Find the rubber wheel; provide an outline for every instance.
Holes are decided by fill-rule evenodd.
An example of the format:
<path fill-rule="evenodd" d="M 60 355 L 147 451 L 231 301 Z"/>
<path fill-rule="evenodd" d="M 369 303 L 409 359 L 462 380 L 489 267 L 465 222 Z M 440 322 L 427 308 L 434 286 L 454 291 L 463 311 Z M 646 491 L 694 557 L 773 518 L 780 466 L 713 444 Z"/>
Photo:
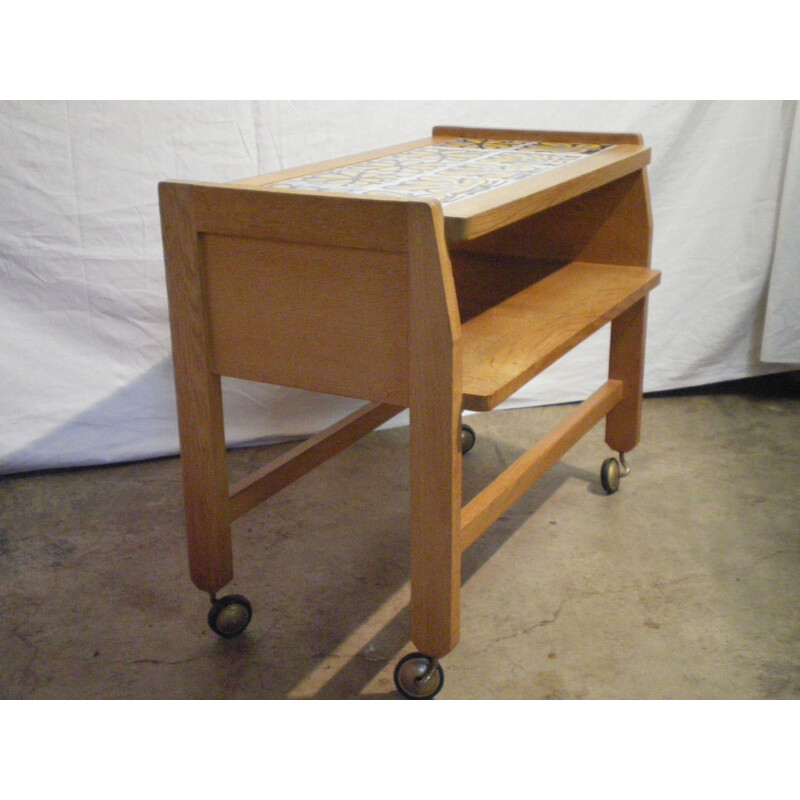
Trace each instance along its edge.
<path fill-rule="evenodd" d="M 621 474 L 620 464 L 616 458 L 608 458 L 602 464 L 600 477 L 602 485 L 607 494 L 613 494 L 619 489 Z"/>
<path fill-rule="evenodd" d="M 394 673 L 394 679 L 397 690 L 405 697 L 409 699 L 433 699 L 441 690 L 444 683 L 444 673 L 441 665 L 437 662 L 435 669 L 431 670 L 432 658 L 420 653 L 411 653 L 402 658 L 396 666 Z"/>
<path fill-rule="evenodd" d="M 462 455 L 468 453 L 474 446 L 476 442 L 476 432 L 468 425 L 462 423 L 461 434 L 461 449 Z"/>
<path fill-rule="evenodd" d="M 208 622 L 210 629 L 223 638 L 232 638 L 242 633 L 248 625 L 252 617 L 252 607 L 247 598 L 241 595 L 229 595 L 219 599 L 213 603 L 208 615 Z"/>

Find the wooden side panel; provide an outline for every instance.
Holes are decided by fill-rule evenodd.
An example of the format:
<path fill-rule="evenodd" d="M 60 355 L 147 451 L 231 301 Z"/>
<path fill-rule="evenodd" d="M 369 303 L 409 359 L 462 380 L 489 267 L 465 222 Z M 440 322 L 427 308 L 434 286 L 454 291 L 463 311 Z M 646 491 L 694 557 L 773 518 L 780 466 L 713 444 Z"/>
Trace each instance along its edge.
<path fill-rule="evenodd" d="M 529 217 L 514 224 L 458 246 L 462 250 L 567 262 L 577 260 L 599 263 L 642 266 L 649 266 L 652 231 L 652 223 L 645 171 L 639 171 Z"/>
<path fill-rule="evenodd" d="M 451 250 L 450 255 L 462 324 L 546 277 L 565 265 L 567 261 L 536 260 L 493 253 L 488 257 L 482 253 Z"/>
<path fill-rule="evenodd" d="M 593 201 L 596 223 L 591 235 L 577 254 L 576 260 L 610 264 L 617 264 L 649 267 L 651 262 L 652 228 L 652 218 L 646 170 L 642 170 L 612 183 L 598 191 Z"/>
<path fill-rule="evenodd" d="M 407 257 L 397 254 L 207 234 L 202 237 L 214 368 L 218 374 L 404 406 L 408 404 L 408 286 Z"/>
<path fill-rule="evenodd" d="M 406 210 L 403 202 L 361 198 L 312 195 L 215 185 L 193 184 L 172 184 L 190 187 L 194 224 L 198 233 L 213 233 L 223 235 L 290 241 L 344 248 L 368 249 L 392 252 L 407 252 L 408 242 Z"/>

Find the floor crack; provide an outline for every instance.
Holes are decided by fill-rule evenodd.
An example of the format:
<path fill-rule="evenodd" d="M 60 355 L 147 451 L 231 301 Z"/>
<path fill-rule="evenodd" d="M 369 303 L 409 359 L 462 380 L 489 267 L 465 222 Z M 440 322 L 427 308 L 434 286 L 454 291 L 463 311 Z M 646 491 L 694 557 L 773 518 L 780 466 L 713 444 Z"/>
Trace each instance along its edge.
<path fill-rule="evenodd" d="M 195 656 L 187 658 L 176 660 L 148 659 L 139 659 L 131 661 L 121 662 L 117 662 L 126 666 L 142 664 L 161 665 L 181 665 L 191 663 L 202 658 L 204 656 Z"/>

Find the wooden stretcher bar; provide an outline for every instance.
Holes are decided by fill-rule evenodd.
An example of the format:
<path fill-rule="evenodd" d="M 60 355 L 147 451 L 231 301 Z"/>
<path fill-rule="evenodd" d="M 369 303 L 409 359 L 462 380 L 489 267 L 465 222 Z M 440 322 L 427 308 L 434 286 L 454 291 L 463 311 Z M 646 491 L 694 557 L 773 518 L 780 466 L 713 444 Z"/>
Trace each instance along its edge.
<path fill-rule="evenodd" d="M 461 546 L 464 551 L 479 538 L 487 529 L 494 522 L 525 494 L 531 487 L 565 455 L 567 451 L 601 420 L 622 400 L 624 390 L 622 381 L 611 379 L 586 400 L 559 425 L 525 453 L 463 508 L 461 516 Z"/>
<path fill-rule="evenodd" d="M 321 432 L 307 439 L 286 453 L 232 485 L 230 489 L 230 518 L 231 522 L 340 452 L 402 411 L 403 407 L 377 403 L 370 403 Z"/>

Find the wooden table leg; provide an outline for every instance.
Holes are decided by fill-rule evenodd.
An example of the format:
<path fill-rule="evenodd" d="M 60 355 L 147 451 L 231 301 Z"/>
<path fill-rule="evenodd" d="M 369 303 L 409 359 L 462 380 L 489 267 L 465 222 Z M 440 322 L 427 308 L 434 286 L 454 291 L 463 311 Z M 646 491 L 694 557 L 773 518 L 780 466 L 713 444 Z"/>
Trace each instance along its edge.
<path fill-rule="evenodd" d="M 612 321 L 609 369 L 609 379 L 621 380 L 623 384 L 623 400 L 607 415 L 605 439 L 610 448 L 621 453 L 630 452 L 638 443 L 640 437 L 647 306 L 647 295 Z"/>
<path fill-rule="evenodd" d="M 461 440 L 459 407 L 448 402 L 448 397 L 429 398 L 425 406 L 411 407 L 411 638 L 417 648 L 425 654 L 437 658 L 443 657 L 455 647 L 459 638 L 461 567 L 460 521 L 461 509 Z"/>
<path fill-rule="evenodd" d="M 411 639 L 424 655 L 439 659 L 455 648 L 459 638 L 461 567 L 460 519 L 461 515 L 461 386 L 462 354 L 457 302 L 444 236 L 441 210 L 420 203 L 409 206 L 410 331 L 409 335 L 410 446 L 411 478 Z"/>
<path fill-rule="evenodd" d="M 201 590 L 213 593 L 228 583 L 233 577 L 227 471 L 220 378 L 213 372 L 209 329 L 203 295 L 203 262 L 194 228 L 190 187 L 161 184 L 160 197 L 177 401 L 190 573 L 192 581 Z"/>
<path fill-rule="evenodd" d="M 233 579 L 231 532 L 227 472 L 227 465 L 222 418 L 221 395 L 218 376 L 209 375 L 183 378 L 184 387 L 178 389 L 178 407 L 181 435 L 181 457 L 189 566 L 192 581 L 201 590 L 214 594 Z"/>

